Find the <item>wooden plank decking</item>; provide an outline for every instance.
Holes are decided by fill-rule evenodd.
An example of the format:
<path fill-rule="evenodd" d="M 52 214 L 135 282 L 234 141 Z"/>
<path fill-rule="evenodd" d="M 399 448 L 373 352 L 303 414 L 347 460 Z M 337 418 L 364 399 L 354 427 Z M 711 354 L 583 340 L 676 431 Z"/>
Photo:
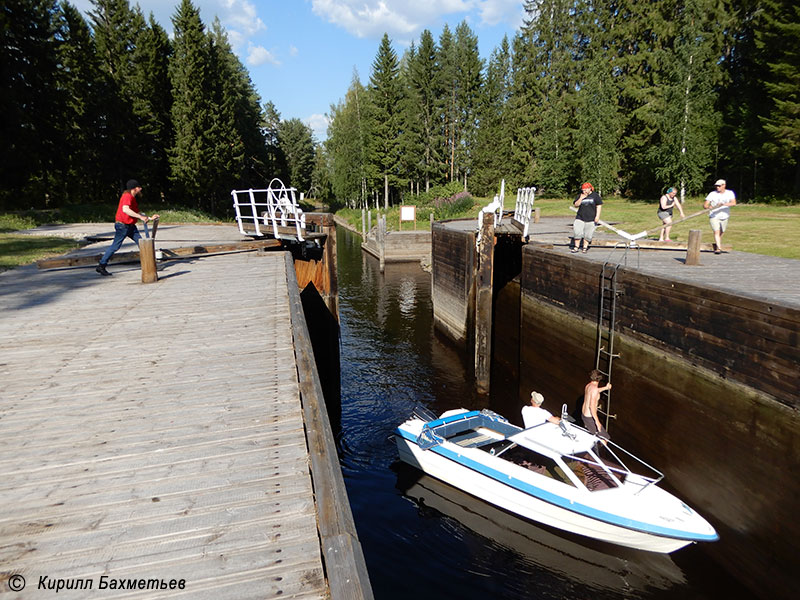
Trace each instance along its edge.
<path fill-rule="evenodd" d="M 157 284 L 141 285 L 139 268 L 116 268 L 114 277 L 100 277 L 92 270 L 37 271 L 33 266 L 0 275 L 0 521 L 0 584 L 6 593 L 9 574 L 23 574 L 28 586 L 15 598 L 38 598 L 49 592 L 36 589 L 40 581 L 91 580 L 96 591 L 105 575 L 110 580 L 184 580 L 184 589 L 116 591 L 114 597 L 269 598 L 324 598 L 328 592 L 323 570 L 292 336 L 284 254 L 248 253 L 167 265 Z M 87 591 L 61 591 L 59 597 L 84 598 Z"/>
<path fill-rule="evenodd" d="M 629 249 L 626 258 L 624 248 L 598 247 L 589 250 L 587 254 L 572 254 L 577 260 L 606 261 L 617 262 L 626 261 L 627 266 L 640 269 L 644 273 L 721 291 L 758 301 L 792 307 L 800 307 L 800 261 L 742 252 L 732 251 L 717 255 L 712 252 L 701 252 L 700 266 L 685 266 L 686 249 L 677 250 L 659 249 Z M 566 253 L 570 251 L 565 245 L 571 233 L 571 218 L 541 218 L 538 224 L 531 224 L 531 242 L 554 244 L 557 251 Z M 695 227 L 702 230 L 704 242 L 714 241 L 706 220 L 699 220 Z M 606 241 L 623 239 L 598 229 L 597 237 Z"/>

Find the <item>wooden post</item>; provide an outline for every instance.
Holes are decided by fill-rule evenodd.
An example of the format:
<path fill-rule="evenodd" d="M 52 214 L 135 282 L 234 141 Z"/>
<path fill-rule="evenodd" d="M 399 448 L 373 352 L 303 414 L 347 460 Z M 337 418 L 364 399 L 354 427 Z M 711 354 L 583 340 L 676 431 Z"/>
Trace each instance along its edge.
<path fill-rule="evenodd" d="M 385 247 L 386 225 L 386 215 L 378 215 L 377 234 L 377 240 L 379 255 L 379 269 L 382 274 L 385 270 Z"/>
<path fill-rule="evenodd" d="M 367 218 L 368 216 L 367 225 L 367 233 L 371 232 L 372 228 L 372 218 L 371 209 L 367 211 Z"/>
<path fill-rule="evenodd" d="M 434 221 L 434 214 L 432 211 L 430 214 L 430 226 L 432 232 Z"/>
<path fill-rule="evenodd" d="M 366 241 L 366 229 L 365 212 L 366 212 L 364 208 L 362 208 L 361 215 L 361 221 L 362 235 L 363 241 Z"/>
<path fill-rule="evenodd" d="M 157 282 L 158 278 L 157 273 L 155 257 L 154 240 L 151 238 L 140 238 L 139 243 L 141 270 L 141 277 L 142 283 L 150 283 Z"/>
<path fill-rule="evenodd" d="M 539 223 L 540 217 L 540 207 L 534 207 L 534 217 L 533 222 L 535 223 Z"/>
<path fill-rule="evenodd" d="M 478 249 L 477 264 L 475 315 L 475 374 L 477 391 L 482 394 L 488 394 L 490 389 L 492 326 L 493 282 L 494 222 L 494 214 L 485 212 L 480 233 L 480 241 Z"/>
<path fill-rule="evenodd" d="M 685 261 L 685 265 L 690 266 L 700 266 L 700 250 L 702 233 L 701 230 L 692 229 L 689 233 L 686 258 Z"/>

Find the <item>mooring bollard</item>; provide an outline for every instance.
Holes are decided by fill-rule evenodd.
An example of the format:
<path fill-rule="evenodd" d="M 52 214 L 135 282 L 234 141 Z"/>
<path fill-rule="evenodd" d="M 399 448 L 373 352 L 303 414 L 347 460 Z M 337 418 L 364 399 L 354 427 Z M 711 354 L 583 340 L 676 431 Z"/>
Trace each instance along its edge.
<path fill-rule="evenodd" d="M 685 261 L 685 265 L 692 266 L 700 266 L 700 250 L 702 233 L 701 230 L 692 229 L 689 233 L 686 258 Z"/>
<path fill-rule="evenodd" d="M 157 282 L 158 278 L 156 264 L 154 244 L 154 239 L 149 237 L 139 239 L 139 247 L 142 278 L 142 283 L 150 283 Z"/>

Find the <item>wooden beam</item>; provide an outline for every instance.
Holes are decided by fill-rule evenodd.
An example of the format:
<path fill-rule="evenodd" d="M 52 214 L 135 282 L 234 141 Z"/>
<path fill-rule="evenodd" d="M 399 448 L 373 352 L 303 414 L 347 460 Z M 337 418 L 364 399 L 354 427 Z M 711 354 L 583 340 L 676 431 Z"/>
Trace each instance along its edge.
<path fill-rule="evenodd" d="M 362 548 L 356 530 L 351 509 L 340 466 L 335 443 L 316 365 L 310 336 L 305 318 L 291 254 L 286 252 L 285 259 L 291 321 L 297 367 L 298 385 L 300 393 L 308 447 L 321 546 L 331 599 L 373 600 L 374 596 L 371 587 Z"/>
<path fill-rule="evenodd" d="M 495 237 L 494 217 L 493 213 L 484 213 L 478 250 L 476 285 L 475 318 L 475 370 L 476 386 L 479 393 L 488 394 L 490 390 L 491 356 L 492 347 L 493 265 Z"/>
<path fill-rule="evenodd" d="M 282 246 L 280 240 L 268 239 L 264 240 L 218 244 L 203 244 L 192 246 L 173 248 L 168 249 L 164 248 L 159 249 L 165 258 L 182 258 L 231 252 L 258 250 L 264 248 L 273 248 Z M 35 263 L 39 269 L 47 269 L 96 265 L 102 256 L 101 254 L 78 256 L 63 256 L 39 260 Z M 117 264 L 135 262 L 140 262 L 140 252 L 128 252 L 115 254 L 110 264 Z"/>
<path fill-rule="evenodd" d="M 661 242 L 654 240 L 639 239 L 635 241 L 635 245 L 631 245 L 631 248 L 652 249 L 677 250 L 686 251 L 688 248 L 688 241 L 686 244 L 673 242 Z M 595 237 L 592 241 L 591 247 L 614 247 L 616 246 L 623 247 L 627 244 L 621 240 L 609 240 L 599 239 Z M 700 251 L 709 252 L 713 252 L 714 248 L 712 243 L 701 243 L 699 247 Z M 733 247 L 729 245 L 723 246 L 723 250 L 730 251 Z"/>

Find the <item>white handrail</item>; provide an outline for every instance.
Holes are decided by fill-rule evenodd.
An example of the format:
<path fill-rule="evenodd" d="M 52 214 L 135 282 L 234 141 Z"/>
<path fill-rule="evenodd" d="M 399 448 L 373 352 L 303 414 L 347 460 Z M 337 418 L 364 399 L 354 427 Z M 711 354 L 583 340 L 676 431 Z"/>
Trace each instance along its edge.
<path fill-rule="evenodd" d="M 536 187 L 531 187 L 527 188 L 519 188 L 517 191 L 517 197 L 514 214 L 513 218 L 523 226 L 523 238 L 527 238 L 529 233 L 529 227 L 531 215 L 534 204 Z"/>
<path fill-rule="evenodd" d="M 287 239 L 303 241 L 306 227 L 306 217 L 296 200 L 296 188 L 286 187 L 280 179 L 274 178 L 266 189 L 232 190 L 233 203 L 239 230 L 242 234 L 260 237 L 266 235 L 271 229 L 271 235 L 277 239 Z M 294 228 L 294 233 L 287 233 L 286 228 Z M 262 231 L 260 225 L 266 227 L 267 231 Z M 250 231 L 244 225 L 246 224 L 254 230 Z M 243 206 L 248 206 L 249 210 L 243 210 Z"/>

